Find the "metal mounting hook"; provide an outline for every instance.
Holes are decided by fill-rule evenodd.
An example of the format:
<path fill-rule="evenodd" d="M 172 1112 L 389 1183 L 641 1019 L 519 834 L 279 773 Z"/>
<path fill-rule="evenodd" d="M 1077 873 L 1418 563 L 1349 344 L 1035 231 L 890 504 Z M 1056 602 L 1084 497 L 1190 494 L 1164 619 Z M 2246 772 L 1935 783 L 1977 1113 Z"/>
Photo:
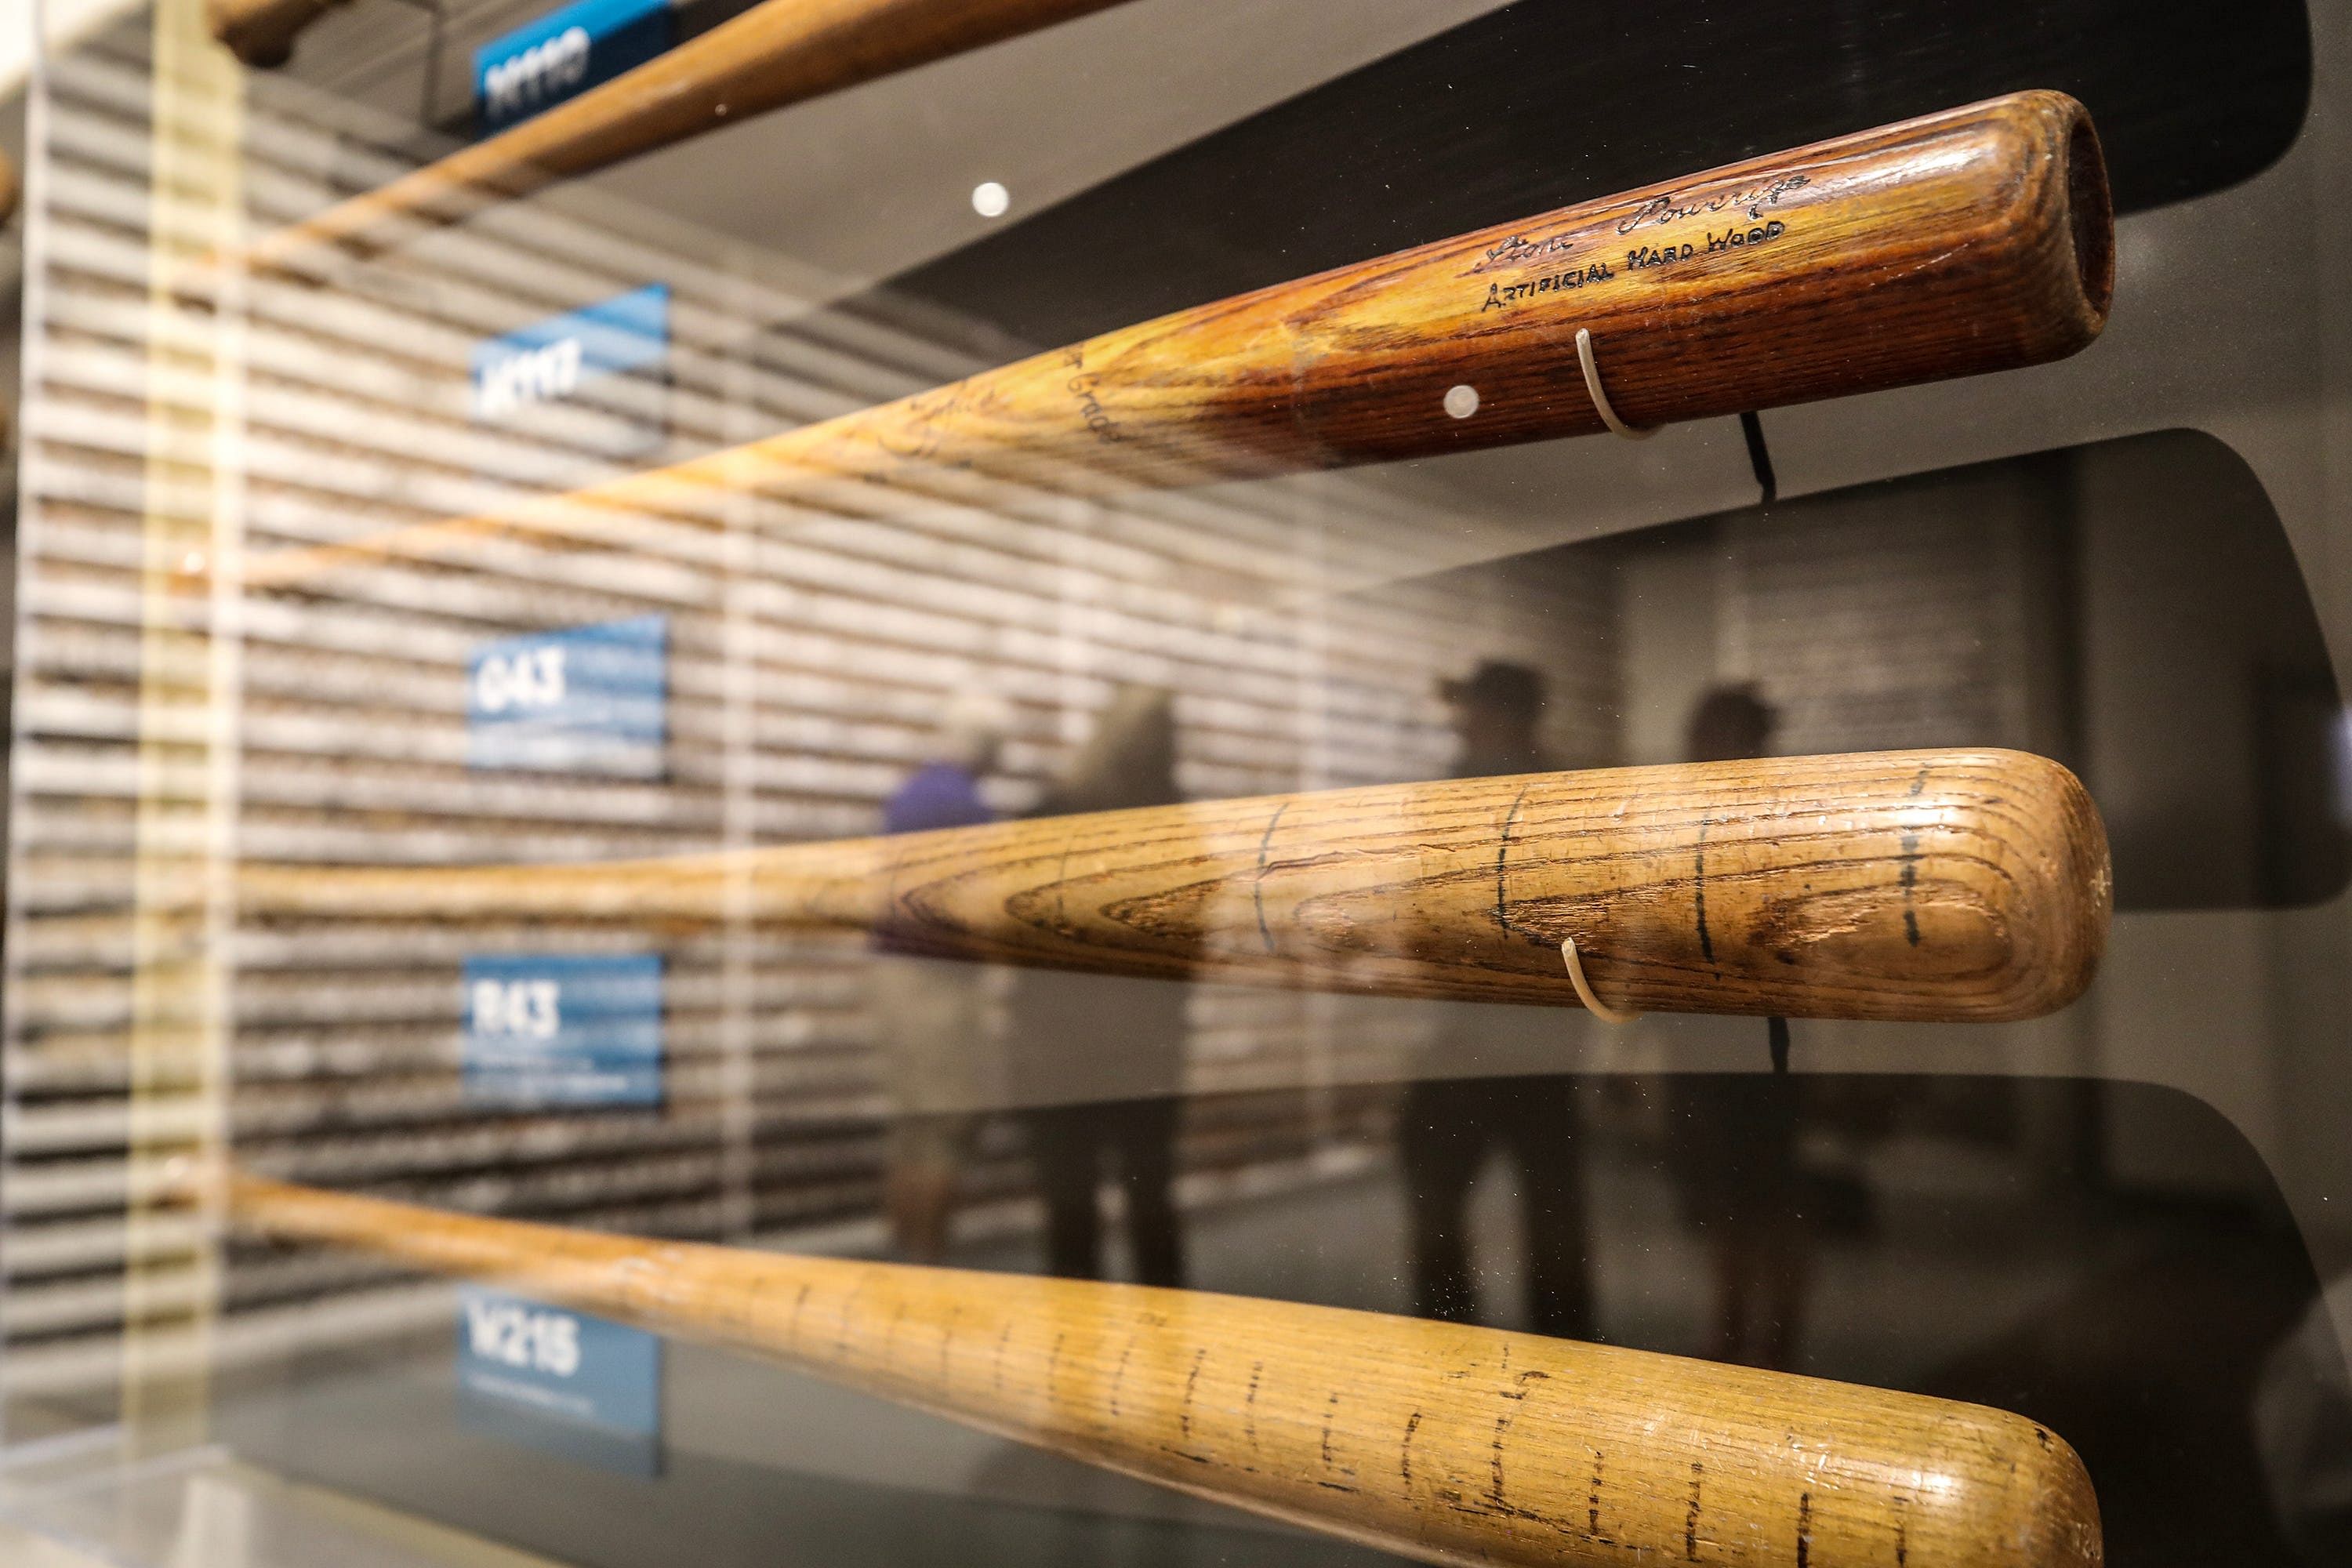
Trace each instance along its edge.
<path fill-rule="evenodd" d="M 1630 426 L 1619 417 L 1602 388 L 1589 329 L 1579 328 L 1574 341 L 1585 384 L 1593 405 L 1606 427 L 1619 437 L 1631 440 L 1644 440 L 1655 434 L 1655 427 L 1645 428 Z"/>
<path fill-rule="evenodd" d="M 1580 1000 L 1591 1014 L 1605 1023 L 1621 1026 L 1633 1021 L 1642 1016 L 1637 1012 L 1613 1009 L 1601 1002 L 1592 990 L 1583 972 L 1574 940 L 1571 936 L 1562 941 L 1561 951 L 1571 983 Z"/>

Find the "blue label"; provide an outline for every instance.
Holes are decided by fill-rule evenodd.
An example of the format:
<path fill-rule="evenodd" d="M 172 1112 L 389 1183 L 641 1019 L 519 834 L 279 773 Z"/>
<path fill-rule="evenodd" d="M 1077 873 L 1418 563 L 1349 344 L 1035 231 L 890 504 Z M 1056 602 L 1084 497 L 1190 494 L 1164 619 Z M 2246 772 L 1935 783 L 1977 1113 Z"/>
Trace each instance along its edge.
<path fill-rule="evenodd" d="M 457 1365 L 461 1408 L 474 1424 L 566 1456 L 643 1474 L 656 1469 L 660 1433 L 661 1340 L 647 1332 L 489 1289 L 461 1286 Z"/>
<path fill-rule="evenodd" d="M 674 42 L 672 14 L 668 0 L 581 0 L 477 47 L 474 58 L 478 116 L 484 131 L 498 131 L 525 119 L 656 57 Z"/>
<path fill-rule="evenodd" d="M 670 292 L 668 285 L 656 282 L 477 344 L 471 356 L 475 416 L 489 424 L 507 421 L 531 405 L 563 401 L 596 380 L 660 363 L 668 348 Z"/>
<path fill-rule="evenodd" d="M 616 955 L 500 955 L 470 957 L 464 963 L 463 1081 L 467 1100 L 508 1106 L 657 1106 L 663 1100 L 663 959 L 657 954 Z"/>
<path fill-rule="evenodd" d="M 665 767 L 668 617 L 653 615 L 570 629 L 497 639 L 477 646 L 468 661 L 468 766 L 479 769 L 513 769 L 637 778 L 659 778 Z"/>

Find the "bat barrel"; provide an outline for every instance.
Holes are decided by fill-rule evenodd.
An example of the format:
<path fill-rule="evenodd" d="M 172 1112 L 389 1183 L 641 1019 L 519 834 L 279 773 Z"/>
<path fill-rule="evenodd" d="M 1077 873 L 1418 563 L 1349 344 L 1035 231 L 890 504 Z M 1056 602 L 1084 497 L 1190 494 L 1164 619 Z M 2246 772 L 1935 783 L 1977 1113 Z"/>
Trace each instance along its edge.
<path fill-rule="evenodd" d="M 945 469 L 1025 473 L 1051 485 L 1162 484 L 1373 462 L 1597 432 L 1604 427 L 1573 348 L 1579 329 L 1591 332 L 1608 399 L 1626 423 L 1647 427 L 2042 363 L 2082 350 L 2105 326 L 2113 289 L 2112 214 L 2104 163 L 2087 110 L 2066 94 L 2033 90 L 1907 121 L 1551 212 L 1160 319 L 835 424 L 827 440 L 778 444 L 882 472 L 888 456 L 919 449 Z M 1465 385 L 1478 395 L 1467 418 L 1447 395 Z"/>
<path fill-rule="evenodd" d="M 2105 830 L 2082 784 L 2056 763 L 2012 751 L 1886 752 L 1525 775 L 1231 800 L 662 860 L 565 866 L 390 870 L 247 867 L 238 899 L 250 913 L 450 921 L 607 920 L 698 927 L 742 911 L 765 925 L 883 931 L 899 946 L 949 956 L 1143 976 L 1202 977 L 1365 994 L 1578 1005 L 1559 943 L 1572 937 L 1597 995 L 1612 1008 L 1862 1019 L 1994 1020 L 2035 1016 L 2066 1005 L 2089 984 L 2104 944 L 2111 903 Z"/>
<path fill-rule="evenodd" d="M 782 1363 L 1056 1452 L 1432 1563 L 1540 1565 L 1655 1561 L 1763 1568 L 2095 1568 L 2103 1552 L 2095 1499 L 2078 1458 L 2059 1437 L 2021 1417 L 1975 1405 L 1645 1352 L 1370 1313 L 1141 1287 L 814 1258 L 622 1237 L 462 1215 L 236 1176 L 229 1202 L 245 1222 L 281 1237 L 357 1247 L 425 1269 L 495 1281 L 545 1300 Z"/>
<path fill-rule="evenodd" d="M 736 449 L 721 466 L 730 482 L 786 495 L 843 478 L 961 494 L 978 474 L 1065 493 L 1102 493 L 1363 464 L 1592 433 L 1604 428 L 1573 347 L 1579 329 L 1591 332 L 1608 398 L 1627 423 L 1653 426 L 2042 363 L 2080 351 L 2103 330 L 2112 293 L 2112 214 L 2097 139 L 2085 109 L 2064 93 L 2030 90 L 1581 204 L 1165 316 L 933 390 Z M 1463 386 L 1477 394 L 1468 417 L 1448 395 Z M 658 493 L 625 480 L 612 499 Z"/>

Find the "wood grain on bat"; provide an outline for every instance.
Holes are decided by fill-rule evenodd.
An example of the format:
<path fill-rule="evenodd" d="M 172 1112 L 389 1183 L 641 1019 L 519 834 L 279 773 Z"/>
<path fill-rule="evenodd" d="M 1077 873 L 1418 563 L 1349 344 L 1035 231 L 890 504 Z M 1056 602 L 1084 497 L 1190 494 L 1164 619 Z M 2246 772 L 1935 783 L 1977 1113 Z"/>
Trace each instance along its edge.
<path fill-rule="evenodd" d="M 542 1300 L 767 1358 L 1018 1440 L 1235 1506 L 1440 1564 L 1703 1563 L 1728 1568 L 2095 1568 L 2103 1556 L 2096 1501 L 2080 1461 L 2058 1436 L 2016 1415 L 1929 1397 L 1481 1328 L 1182 1290 L 812 1258 L 620 1237 L 453 1214 L 236 1175 L 228 1183 L 231 1211 L 276 1236 L 352 1246 L 427 1270 L 492 1281 Z"/>
<path fill-rule="evenodd" d="M 2112 219 L 2096 139 L 2082 105 L 2057 92 L 2026 92 L 1678 179 L 1184 310 L 899 400 L 679 464 L 492 514 L 427 523 L 255 561 L 246 577 L 254 585 L 299 583 L 335 567 L 382 560 L 458 560 L 483 535 L 513 534 L 626 546 L 629 520 L 649 515 L 714 525 L 724 498 L 747 491 L 858 511 L 879 505 L 885 489 L 991 500 L 990 479 L 1067 494 L 1176 485 L 1431 456 L 1600 431 L 1574 348 L 1580 327 L 1594 334 L 1606 394 L 1626 421 L 1654 426 L 2039 363 L 2081 350 L 2105 324 L 2112 279 Z M 1445 404 L 1457 385 L 1476 391 L 1476 413 L 1457 419 Z"/>
<path fill-rule="evenodd" d="M 1139 975 L 1198 976 L 1370 994 L 1577 1005 L 1559 945 L 1572 937 L 1602 1001 L 1627 1009 L 1864 1019 L 1990 1020 L 2033 1016 L 2063 1005 L 2087 986 L 2104 943 L 2111 903 L 2105 830 L 2079 781 L 2054 762 L 2011 751 L 1926 751 L 1789 758 L 1475 779 L 1232 800 L 645 861 L 420 869 L 248 865 L 237 893 L 247 914 L 448 921 L 613 921 L 656 927 L 717 923 L 737 907 L 768 925 L 872 930 L 938 954 Z"/>

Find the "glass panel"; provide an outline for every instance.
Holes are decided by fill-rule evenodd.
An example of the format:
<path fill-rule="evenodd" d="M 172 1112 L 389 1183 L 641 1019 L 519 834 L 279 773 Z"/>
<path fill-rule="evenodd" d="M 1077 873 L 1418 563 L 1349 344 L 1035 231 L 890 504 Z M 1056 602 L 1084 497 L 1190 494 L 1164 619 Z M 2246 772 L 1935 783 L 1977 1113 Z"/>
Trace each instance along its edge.
<path fill-rule="evenodd" d="M 2340 267 L 2342 5 L 1676 4 L 1610 15 L 1533 1 L 999 0 L 809 8 L 800 3 L 163 0 L 51 8 L 0 138 L 18 163 L 8 911 L 0 1023 L 0 1559 L 239 1568 L 272 1563 L 1690 1562 L 1765 1567 L 2341 1562 L 2352 1451 L 2344 919 L 2352 868 Z"/>

